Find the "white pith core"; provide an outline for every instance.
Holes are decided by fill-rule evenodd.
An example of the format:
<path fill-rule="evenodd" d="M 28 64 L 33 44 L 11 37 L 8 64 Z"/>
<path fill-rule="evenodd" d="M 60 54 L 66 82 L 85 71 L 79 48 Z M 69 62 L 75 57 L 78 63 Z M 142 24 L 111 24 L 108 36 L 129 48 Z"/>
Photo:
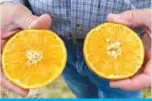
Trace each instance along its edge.
<path fill-rule="evenodd" d="M 106 40 L 107 44 L 108 42 L 107 50 L 107 54 L 115 58 L 116 58 L 121 54 L 121 50 L 120 45 L 121 45 L 119 41 L 113 42 L 112 43 L 108 37 Z"/>
<path fill-rule="evenodd" d="M 26 53 L 28 61 L 27 63 L 30 64 L 35 64 L 41 61 L 41 60 L 43 56 L 42 52 L 34 50 L 31 50 L 27 51 L 27 55 Z"/>

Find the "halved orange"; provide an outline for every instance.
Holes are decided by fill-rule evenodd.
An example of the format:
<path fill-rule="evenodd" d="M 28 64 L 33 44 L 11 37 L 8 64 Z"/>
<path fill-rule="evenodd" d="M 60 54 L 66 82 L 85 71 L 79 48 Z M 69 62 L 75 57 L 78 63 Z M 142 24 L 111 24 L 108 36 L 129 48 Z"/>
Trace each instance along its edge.
<path fill-rule="evenodd" d="M 89 68 L 99 76 L 108 79 L 115 80 L 120 79 L 124 79 L 133 76 L 141 67 L 143 63 L 144 59 L 144 47 L 142 42 L 139 36 L 133 31 L 129 28 L 123 25 L 112 23 L 104 23 L 92 29 L 87 35 L 85 40 L 83 49 L 84 55 L 85 60 Z"/>
<path fill-rule="evenodd" d="M 2 59 L 3 69 L 4 73 L 8 79 L 17 85 L 23 88 L 37 88 L 45 86 L 55 80 L 62 72 L 66 64 L 67 56 L 66 50 L 65 46 L 63 42 L 54 32 L 46 30 L 38 30 L 30 29 L 28 30 L 24 30 L 18 33 L 11 38 L 7 43 L 4 49 Z"/>

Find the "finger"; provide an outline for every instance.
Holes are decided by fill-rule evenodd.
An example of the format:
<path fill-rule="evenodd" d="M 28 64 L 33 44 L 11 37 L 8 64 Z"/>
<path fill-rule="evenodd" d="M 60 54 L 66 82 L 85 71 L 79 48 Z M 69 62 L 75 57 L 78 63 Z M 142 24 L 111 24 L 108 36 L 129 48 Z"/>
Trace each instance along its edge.
<path fill-rule="evenodd" d="M 6 43 L 11 36 L 15 33 L 21 30 L 20 28 L 16 29 L 15 29 L 11 31 L 9 31 L 10 34 L 5 33 L 7 34 L 5 35 L 1 34 L 3 35 L 1 38 L 1 42 L 0 49 L 1 53 L 2 53 Z"/>
<path fill-rule="evenodd" d="M 149 35 L 148 34 L 144 34 L 142 37 L 143 42 L 146 53 L 145 56 L 146 60 L 152 59 L 150 58 L 152 57 L 151 50 L 151 39 Z"/>
<path fill-rule="evenodd" d="M 3 27 L 5 28 L 0 28 L 1 32 L 1 39 L 6 39 L 12 36 L 16 33 L 20 31 L 22 29 L 18 27 L 17 27 L 14 25 L 12 25 L 11 28 L 9 26 Z"/>
<path fill-rule="evenodd" d="M 49 29 L 51 25 L 52 20 L 50 16 L 48 14 L 44 14 L 39 17 L 37 16 L 31 15 L 29 12 L 29 15 L 25 16 L 21 19 L 17 20 L 15 20 L 15 24 L 11 24 L 3 27 L 4 28 L 0 28 L 1 32 L 1 37 L 3 38 L 7 38 L 11 36 L 15 33 L 21 30 L 20 28 L 27 29 L 27 28 L 42 29 Z"/>
<path fill-rule="evenodd" d="M 17 20 L 16 19 L 15 24 L 24 29 L 32 28 L 39 29 L 49 29 L 51 24 L 51 20 L 52 21 L 50 16 L 48 14 L 44 14 L 39 17 L 34 15 L 28 14 L 30 15 L 23 16 L 23 18 L 19 20 Z"/>
<path fill-rule="evenodd" d="M 1 40 L 1 48 L 0 46 L 1 50 L 1 54 L 2 53 L 6 42 L 6 40 Z"/>
<path fill-rule="evenodd" d="M 9 90 L 18 94 L 22 96 L 24 96 L 28 95 L 29 91 L 30 90 L 20 88 L 13 84 L 4 77 L 2 77 L 2 85 L 3 87 L 8 89 Z"/>
<path fill-rule="evenodd" d="M 141 74 L 134 76 L 130 79 L 119 80 L 117 81 L 112 81 L 110 82 L 110 86 L 113 88 L 120 88 L 126 90 L 141 90 L 142 89 L 151 87 L 151 59 L 146 65 L 145 69 L 143 74 Z"/>
<path fill-rule="evenodd" d="M 47 14 L 44 14 L 42 15 L 36 20 L 32 23 L 31 24 L 29 27 L 31 28 L 40 29 L 50 29 L 50 28 L 52 21 L 51 17 Z"/>
<path fill-rule="evenodd" d="M 47 14 L 44 14 L 39 17 L 33 15 L 27 16 L 29 17 L 24 17 L 24 21 L 23 19 L 19 21 L 17 19 L 16 24 L 12 25 L 12 24 L 8 26 L 6 26 L 0 29 L 1 31 L 1 38 L 4 39 L 10 37 L 17 32 L 21 30 L 22 29 L 21 28 L 26 29 L 28 28 L 41 29 L 49 29 L 51 25 L 52 19 L 51 21 L 51 17 Z M 18 27 L 22 27 L 20 28 Z"/>
<path fill-rule="evenodd" d="M 124 90 L 140 90 L 145 88 L 149 88 L 151 86 L 150 83 L 151 79 L 150 81 L 150 76 L 142 74 L 137 76 L 136 76 L 131 79 L 128 79 L 116 81 L 111 81 L 110 83 L 110 87 L 115 88 L 120 88 Z"/>
<path fill-rule="evenodd" d="M 150 9 L 145 9 L 143 10 L 132 10 L 126 11 L 122 13 L 118 14 L 114 14 L 110 13 L 107 18 L 108 21 L 113 22 L 119 23 L 134 27 L 141 26 L 145 26 L 149 28 L 150 28 L 151 24 L 152 10 Z"/>

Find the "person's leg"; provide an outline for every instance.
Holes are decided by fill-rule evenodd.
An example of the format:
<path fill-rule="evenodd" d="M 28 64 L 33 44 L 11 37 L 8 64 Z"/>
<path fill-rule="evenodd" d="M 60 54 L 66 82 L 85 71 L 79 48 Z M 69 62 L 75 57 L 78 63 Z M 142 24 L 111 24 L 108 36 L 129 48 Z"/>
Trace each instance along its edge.
<path fill-rule="evenodd" d="M 105 80 L 99 77 L 89 70 L 88 71 L 88 76 L 90 80 L 91 80 L 93 84 L 95 84 L 98 89 L 99 93 L 98 91 L 99 96 L 99 98 L 101 93 L 102 97 L 107 98 L 140 98 L 141 96 L 141 92 L 139 91 L 127 91 L 116 88 L 111 88 L 109 85 L 109 81 L 107 80 Z"/>
<path fill-rule="evenodd" d="M 66 82 L 68 86 L 75 95 L 77 98 L 98 98 L 98 94 L 96 93 L 98 93 L 97 88 L 93 85 L 95 84 L 91 83 L 87 77 L 82 76 L 79 74 L 78 73 L 74 68 L 73 66 L 67 63 L 67 66 L 64 71 L 62 76 L 65 81 Z"/>
<path fill-rule="evenodd" d="M 67 64 L 62 76 L 65 81 L 66 82 L 68 86 L 72 91 L 75 95 L 76 97 L 81 98 L 97 98 L 98 96 L 97 92 L 98 93 L 97 89 L 93 83 L 91 82 L 90 81 L 88 78 L 89 77 L 83 76 L 77 72 L 76 65 L 77 67 L 76 63 L 77 65 L 77 60 L 78 60 L 76 55 L 77 53 L 77 46 L 70 41 L 64 39 L 64 40 L 67 50 L 68 55 Z"/>

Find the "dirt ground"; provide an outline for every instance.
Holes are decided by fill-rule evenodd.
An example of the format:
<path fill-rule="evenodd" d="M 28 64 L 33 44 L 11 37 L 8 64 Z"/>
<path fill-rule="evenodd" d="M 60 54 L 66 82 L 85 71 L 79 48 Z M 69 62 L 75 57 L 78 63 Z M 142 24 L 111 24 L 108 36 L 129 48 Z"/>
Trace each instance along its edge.
<path fill-rule="evenodd" d="M 59 78 L 51 84 L 46 87 L 39 89 L 30 91 L 29 95 L 25 98 L 75 98 L 75 97 L 69 89 L 65 83 L 61 78 Z M 1 88 L 1 91 L 0 98 L 20 98 L 22 97 L 12 92 L 10 92 L 3 88 Z M 143 92 L 143 98 L 152 98 L 151 94 L 149 89 L 143 90 L 144 94 Z"/>

